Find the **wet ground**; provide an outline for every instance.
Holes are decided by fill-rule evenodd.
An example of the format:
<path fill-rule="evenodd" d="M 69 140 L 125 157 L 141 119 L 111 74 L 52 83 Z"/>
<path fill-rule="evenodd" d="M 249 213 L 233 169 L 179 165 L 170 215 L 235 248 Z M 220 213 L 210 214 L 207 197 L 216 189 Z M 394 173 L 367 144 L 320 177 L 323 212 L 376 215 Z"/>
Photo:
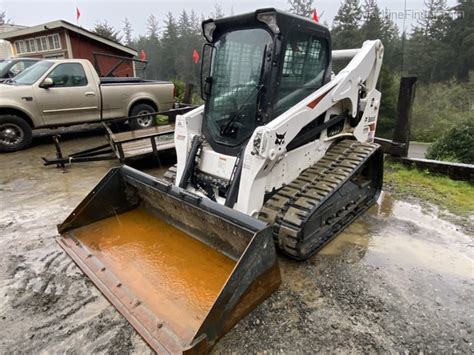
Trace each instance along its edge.
<path fill-rule="evenodd" d="M 473 334 L 474 262 L 472 218 L 461 226 L 437 217 L 436 209 L 424 209 L 415 201 L 407 202 L 385 193 L 380 202 L 319 253 L 306 262 L 300 263 L 279 257 L 284 281 L 280 289 L 222 339 L 214 349 L 215 353 L 296 352 L 449 352 L 472 353 Z M 32 149 L 11 154 L 0 155 L 0 326 L 0 352 L 151 353 L 146 344 L 63 252 L 54 240 L 57 226 L 116 162 L 100 162 L 81 164 L 64 170 L 41 166 L 40 156 L 54 156 L 54 150 L 47 138 L 40 138 Z M 63 145 L 65 152 L 102 143 L 101 136 L 83 137 L 78 141 L 73 133 Z M 165 169 L 153 162 L 138 166 L 149 173 L 159 176 Z M 173 159 L 164 157 L 162 163 L 169 164 Z"/>

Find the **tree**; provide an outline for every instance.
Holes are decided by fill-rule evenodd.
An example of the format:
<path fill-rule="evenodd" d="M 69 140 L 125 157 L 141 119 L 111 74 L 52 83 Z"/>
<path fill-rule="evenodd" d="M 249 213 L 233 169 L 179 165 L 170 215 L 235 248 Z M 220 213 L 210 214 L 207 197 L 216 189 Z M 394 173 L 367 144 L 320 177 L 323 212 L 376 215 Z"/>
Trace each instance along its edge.
<path fill-rule="evenodd" d="M 177 46 L 178 40 L 178 27 L 176 21 L 171 12 L 168 12 L 166 16 L 165 27 L 161 41 L 161 51 L 162 49 L 161 58 L 160 73 L 163 78 L 166 79 L 176 78 L 178 71 L 176 65 L 176 58 L 178 54 L 178 50 Z"/>
<path fill-rule="evenodd" d="M 216 3 L 214 6 L 214 11 L 215 12 L 211 13 L 211 17 L 215 19 L 221 18 L 225 16 L 225 14 L 222 8 L 219 4 Z"/>
<path fill-rule="evenodd" d="M 189 16 L 189 20 L 193 31 L 199 35 L 200 35 L 201 31 L 201 24 L 202 22 L 197 14 L 194 10 L 191 10 L 191 12 Z"/>
<path fill-rule="evenodd" d="M 147 73 L 151 79 L 157 79 L 162 78 L 162 48 L 159 37 L 159 28 L 158 21 L 153 13 L 147 18 L 147 35 L 143 37 L 141 43 L 135 47 L 141 50 L 142 49 L 146 52 L 147 56 L 148 63 L 147 68 Z"/>
<path fill-rule="evenodd" d="M 337 49 L 352 48 L 360 46 L 363 40 L 363 33 L 360 31 L 360 27 L 362 19 L 362 10 L 358 0 L 345 0 L 341 5 L 334 19 L 332 32 L 333 42 L 333 47 Z"/>
<path fill-rule="evenodd" d="M 6 13 L 7 12 L 1 11 L 0 12 L 0 25 L 2 25 L 10 23 L 10 19 L 7 18 Z"/>
<path fill-rule="evenodd" d="M 177 67 L 177 77 L 185 83 L 192 83 L 197 84 L 197 80 L 199 77 L 199 72 L 200 66 L 193 62 L 193 51 L 195 50 L 199 52 L 202 48 L 203 40 L 200 31 L 199 25 L 196 26 L 197 15 L 192 11 L 189 16 L 185 10 L 183 10 L 178 20 L 178 30 L 177 51 L 178 49 L 177 57 L 175 62 Z"/>
<path fill-rule="evenodd" d="M 373 40 L 377 39 L 381 40 L 385 48 L 384 66 L 388 67 L 393 71 L 397 69 L 401 59 L 401 46 L 398 29 L 392 20 L 387 16 L 382 13 L 377 4 L 376 0 L 365 0 L 363 6 L 363 23 L 361 29 L 363 36 L 363 40 Z"/>
<path fill-rule="evenodd" d="M 104 21 L 100 21 L 96 22 L 92 30 L 91 31 L 101 36 L 120 43 L 122 39 L 122 36 L 120 35 L 120 31 L 117 30 L 112 26 L 105 20 Z"/>
<path fill-rule="evenodd" d="M 451 56 L 454 74 L 458 80 L 469 82 L 469 72 L 474 70 L 474 2 L 470 1 L 458 0 L 458 4 L 454 8 L 454 15 L 457 17 L 452 21 L 446 34 L 446 40 L 451 46 L 452 53 L 456 55 Z"/>
<path fill-rule="evenodd" d="M 448 30 L 452 21 L 447 14 L 446 0 L 425 0 L 424 16 L 420 19 L 411 36 L 407 44 L 407 67 L 410 74 L 417 75 L 421 82 L 431 83 L 451 79 L 454 59 L 452 48 L 452 44 L 447 41 Z"/>
<path fill-rule="evenodd" d="M 310 16 L 313 9 L 313 0 L 288 0 L 290 7 L 289 11 L 294 14 L 306 17 Z"/>
<path fill-rule="evenodd" d="M 123 31 L 125 38 L 125 43 L 127 46 L 131 46 L 133 41 L 132 34 L 133 30 L 132 29 L 131 24 L 128 19 L 129 18 L 125 18 L 123 22 L 124 24 Z"/>
<path fill-rule="evenodd" d="M 424 36 L 431 40 L 441 40 L 445 38 L 448 28 L 450 20 L 448 14 L 446 0 L 425 0 L 424 5 L 425 9 L 421 18 L 418 22 L 418 28 L 420 29 Z"/>
<path fill-rule="evenodd" d="M 148 18 L 147 21 L 147 33 L 149 38 L 158 38 L 159 36 L 159 29 L 158 22 L 156 18 L 152 13 Z"/>
<path fill-rule="evenodd" d="M 377 4 L 376 0 L 365 0 L 363 7 L 363 17 L 364 23 L 362 27 L 362 30 L 366 39 L 381 39 L 381 33 L 383 29 L 383 19 L 379 8 Z"/>

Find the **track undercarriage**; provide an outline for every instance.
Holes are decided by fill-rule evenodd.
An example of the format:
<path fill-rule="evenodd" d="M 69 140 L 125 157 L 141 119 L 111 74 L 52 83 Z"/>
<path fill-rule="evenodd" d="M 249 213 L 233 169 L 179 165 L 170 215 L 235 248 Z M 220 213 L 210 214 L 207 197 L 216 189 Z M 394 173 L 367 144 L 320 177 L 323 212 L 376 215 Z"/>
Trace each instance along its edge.
<path fill-rule="evenodd" d="M 331 147 L 323 158 L 311 167 L 302 172 L 299 177 L 272 196 L 264 205 L 259 215 L 260 219 L 272 225 L 274 240 L 279 249 L 292 258 L 300 260 L 306 259 L 316 252 L 340 232 L 369 207 L 376 202 L 382 188 L 383 156 L 381 149 L 378 145 L 369 143 L 362 143 L 350 140 L 344 140 Z"/>
<path fill-rule="evenodd" d="M 352 140 L 343 140 L 331 147 L 323 159 L 301 173 L 299 177 L 289 184 L 282 188 L 265 203 L 259 214 L 259 219 L 272 225 L 274 241 L 278 248 L 290 257 L 299 260 L 304 260 L 314 254 L 368 208 L 375 203 L 381 191 L 383 174 L 383 154 L 379 145 L 370 143 L 363 143 Z M 172 166 L 164 175 L 164 179 L 174 184 L 176 176 L 176 166 Z"/>

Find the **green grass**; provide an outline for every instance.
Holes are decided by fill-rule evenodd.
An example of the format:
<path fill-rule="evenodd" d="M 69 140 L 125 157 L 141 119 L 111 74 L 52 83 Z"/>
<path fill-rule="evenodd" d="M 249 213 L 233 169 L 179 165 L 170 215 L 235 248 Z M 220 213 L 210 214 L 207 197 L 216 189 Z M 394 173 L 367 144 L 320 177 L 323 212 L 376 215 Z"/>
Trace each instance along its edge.
<path fill-rule="evenodd" d="M 385 183 L 391 185 L 396 193 L 413 196 L 420 199 L 432 202 L 449 211 L 455 214 L 462 215 L 468 215 L 474 213 L 474 185 L 467 182 L 460 181 L 456 181 L 444 176 L 435 175 L 426 171 L 421 171 L 414 168 L 408 168 L 396 163 L 386 162 L 385 165 L 384 179 Z"/>
<path fill-rule="evenodd" d="M 156 121 L 158 125 L 162 125 L 169 124 L 169 117 L 168 117 L 164 115 L 157 115 L 156 117 Z"/>

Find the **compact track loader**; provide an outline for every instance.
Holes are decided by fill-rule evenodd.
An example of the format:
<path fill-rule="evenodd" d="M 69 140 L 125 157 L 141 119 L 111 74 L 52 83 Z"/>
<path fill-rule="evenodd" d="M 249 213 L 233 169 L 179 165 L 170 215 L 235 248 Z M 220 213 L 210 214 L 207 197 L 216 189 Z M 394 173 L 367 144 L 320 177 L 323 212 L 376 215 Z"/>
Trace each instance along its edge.
<path fill-rule="evenodd" d="M 380 41 L 366 41 L 360 49 L 332 51 L 329 30 L 311 20 L 272 9 L 262 9 L 252 13 L 203 22 L 203 34 L 207 41 L 203 48 L 201 70 L 203 106 L 177 118 L 175 132 L 177 164 L 166 173 L 164 179 L 157 179 L 126 166 L 113 169 L 59 227 L 59 243 L 106 296 L 158 353 L 205 352 L 237 322 L 277 289 L 281 281 L 275 247 L 293 259 L 304 260 L 312 255 L 376 201 L 382 186 L 383 156 L 380 147 L 373 142 L 381 95 L 375 88 L 383 58 L 383 47 Z M 332 69 L 332 60 L 346 60 L 350 63 L 335 75 Z"/>

